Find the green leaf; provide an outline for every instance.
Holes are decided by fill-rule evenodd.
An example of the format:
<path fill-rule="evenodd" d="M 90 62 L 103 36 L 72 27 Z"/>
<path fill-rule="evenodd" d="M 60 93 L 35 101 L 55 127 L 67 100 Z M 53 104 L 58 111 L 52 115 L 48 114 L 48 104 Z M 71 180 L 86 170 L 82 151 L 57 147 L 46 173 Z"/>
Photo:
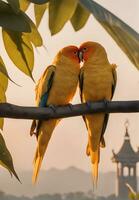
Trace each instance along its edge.
<path fill-rule="evenodd" d="M 5 91 L 3 85 L 4 87 L 4 84 L 0 84 L 0 103 L 5 103 L 6 101 Z M 3 130 L 4 123 L 4 119 L 2 118 L 0 118 L 0 129 Z M 0 75 L 0 79 L 2 82 L 1 76 L 1 72 Z M 3 77 L 4 77 L 4 76 L 3 75 Z M 6 87 L 6 89 L 7 89 L 7 88 Z"/>
<path fill-rule="evenodd" d="M 29 33 L 24 33 L 24 34 L 28 39 L 29 40 L 33 43 L 35 47 L 38 47 L 43 45 L 42 37 L 41 36 L 36 26 L 29 17 L 27 17 L 29 24 L 30 22 L 31 32 Z"/>
<path fill-rule="evenodd" d="M 20 8 L 19 5 L 19 0 L 7 0 L 10 5 L 16 14 L 17 13 L 21 10 L 18 9 Z"/>
<path fill-rule="evenodd" d="M 71 1 L 63 0 L 50 0 L 49 7 L 49 27 L 52 35 L 56 34 L 57 33 L 62 29 L 65 24 L 73 15 L 77 6 L 78 0 L 69 0 Z"/>
<path fill-rule="evenodd" d="M 134 194 L 130 192 L 128 196 L 129 196 L 129 199 L 134 200 L 136 200 L 137 199 L 135 194 Z"/>
<path fill-rule="evenodd" d="M 136 199 L 139 200 L 139 193 L 136 194 Z"/>
<path fill-rule="evenodd" d="M 80 4 L 78 4 L 78 5 L 73 16 L 72 15 L 71 22 L 73 27 L 75 31 L 77 31 L 81 29 L 86 23 L 89 17 L 90 13 L 89 11 Z"/>
<path fill-rule="evenodd" d="M 5 92 L 1 86 L 0 89 L 0 103 L 2 103 L 6 102 L 6 99 Z"/>
<path fill-rule="evenodd" d="M 1 86 L 4 92 L 7 90 L 8 84 L 8 77 L 10 80 L 10 78 L 7 71 L 3 61 L 0 55 L 0 88 Z"/>
<path fill-rule="evenodd" d="M 4 63 L 0 55 L 0 85 L 3 89 L 5 92 L 7 89 L 8 83 L 8 79 L 15 84 L 19 86 L 19 85 L 14 82 L 10 77 L 11 76 L 9 76 Z"/>
<path fill-rule="evenodd" d="M 11 79 L 10 78 L 7 71 L 3 61 L 0 55 L 0 75 L 1 75 L 6 78 L 4 79 L 7 80 L 9 79 L 7 78 Z M 0 76 L 0 81 L 1 79 L 0 84 L 3 83 L 4 80 L 1 80 L 2 77 Z M 7 85 L 6 88 L 7 90 Z"/>
<path fill-rule="evenodd" d="M 38 27 L 45 12 L 48 6 L 48 4 L 39 5 L 35 4 L 34 7 L 35 18 L 36 22 L 36 26 Z"/>
<path fill-rule="evenodd" d="M 32 73 L 32 72 L 34 64 L 34 57 L 33 48 L 31 43 L 24 34 L 20 33 L 21 32 L 16 32 L 3 29 L 2 31 L 3 39 L 5 47 L 6 50 L 9 56 L 15 65 L 23 72 L 27 75 L 31 77 L 33 80 Z"/>
<path fill-rule="evenodd" d="M 31 31 L 30 26 L 27 20 L 26 19 L 25 14 L 20 11 L 19 13 L 15 13 L 8 4 L 2 1 L 0 1 L 0 26 L 2 26 L 4 28 L 11 30 L 23 32 L 29 32 Z"/>
<path fill-rule="evenodd" d="M 20 8 L 22 11 L 26 11 L 28 8 L 30 4 L 30 1 L 28 0 L 19 0 Z"/>
<path fill-rule="evenodd" d="M 0 103 L 5 103 L 6 101 L 5 91 L 4 90 L 3 87 L 1 87 L 1 86 L 4 86 L 0 84 Z M 0 129 L 3 130 L 3 126 L 4 126 L 4 119 L 3 118 L 0 118 Z M 0 79 L 1 81 L 3 81 Z M 1 76 L 1 74 L 0 75 Z M 1 77 L 0 78 L 1 78 Z"/>
<path fill-rule="evenodd" d="M 51 0 L 30 0 L 31 2 L 37 4 L 42 4 L 47 3 Z"/>
<path fill-rule="evenodd" d="M 12 174 L 18 179 L 19 183 L 20 181 L 18 177 L 14 168 L 13 161 L 12 157 L 7 147 L 3 137 L 1 133 L 0 134 L 0 165 L 1 165 L 9 171 L 12 176 Z"/>
<path fill-rule="evenodd" d="M 116 16 L 100 5 L 92 0 L 80 0 L 80 3 L 87 9 L 91 12 L 98 21 L 111 36 L 127 56 L 130 60 L 136 67 L 138 70 L 139 68 L 139 34 L 128 25 Z"/>
<path fill-rule="evenodd" d="M 6 98 L 5 93 L 7 89 L 8 85 L 8 78 L 9 78 L 6 68 L 2 59 L 0 55 L 0 103 L 5 102 L 6 102 Z M 2 118 L 0 118 L 0 129 L 3 130 L 4 123 L 4 119 Z"/>
<path fill-rule="evenodd" d="M 0 129 L 3 130 L 4 122 L 4 118 L 0 118 Z"/>

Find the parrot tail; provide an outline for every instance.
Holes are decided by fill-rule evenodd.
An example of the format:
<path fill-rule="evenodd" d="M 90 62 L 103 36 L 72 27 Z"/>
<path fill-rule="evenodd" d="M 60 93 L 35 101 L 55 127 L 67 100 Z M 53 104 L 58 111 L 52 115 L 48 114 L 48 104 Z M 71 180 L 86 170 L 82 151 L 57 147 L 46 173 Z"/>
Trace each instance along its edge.
<path fill-rule="evenodd" d="M 42 162 L 46 149 L 48 145 L 49 139 L 51 138 L 47 138 L 47 141 L 45 140 L 46 143 L 42 144 L 38 142 L 38 147 L 37 147 L 33 163 L 34 165 L 34 169 L 32 179 L 33 184 L 35 184 L 37 180 L 38 175 Z"/>
<path fill-rule="evenodd" d="M 94 188 L 97 188 L 98 178 L 98 163 L 97 162 L 93 164 L 92 165 L 92 172 L 93 180 L 93 184 Z"/>
<path fill-rule="evenodd" d="M 95 187 L 97 187 L 98 177 L 98 168 L 100 157 L 100 149 L 98 146 L 98 148 L 95 152 L 91 151 L 91 155 L 92 169 L 93 183 Z"/>
<path fill-rule="evenodd" d="M 33 165 L 34 163 L 34 168 L 33 172 L 32 181 L 34 183 L 36 183 L 38 175 L 42 162 L 43 158 L 45 153 L 51 137 L 53 131 L 59 120 L 47 120 L 49 121 L 44 121 L 44 123 L 42 122 L 40 127 L 39 128 L 38 132 L 35 134 L 37 134 L 37 138 L 38 144 L 35 155 Z"/>
<path fill-rule="evenodd" d="M 34 169 L 32 179 L 33 184 L 35 184 L 37 180 L 38 175 L 41 165 L 43 159 L 43 155 L 37 156 L 36 154 L 35 156 L 36 158 L 34 160 Z M 36 151 L 36 153 L 37 153 L 37 152 Z"/>

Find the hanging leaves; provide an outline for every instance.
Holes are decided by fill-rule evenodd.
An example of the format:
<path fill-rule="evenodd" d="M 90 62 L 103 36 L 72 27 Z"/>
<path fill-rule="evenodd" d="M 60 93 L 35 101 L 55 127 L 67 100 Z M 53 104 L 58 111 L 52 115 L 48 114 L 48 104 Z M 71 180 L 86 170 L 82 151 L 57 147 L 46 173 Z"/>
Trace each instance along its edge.
<path fill-rule="evenodd" d="M 41 36 L 37 28 L 30 18 L 28 16 L 27 18 L 30 24 L 31 30 L 31 32 L 29 33 L 24 33 L 24 34 L 28 39 L 29 40 L 33 43 L 35 47 L 39 47 L 43 45 L 42 37 Z"/>
<path fill-rule="evenodd" d="M 9 56 L 13 62 L 18 68 L 19 69 L 27 75 L 31 77 L 33 80 L 32 73 L 32 72 L 34 64 L 34 57 L 33 48 L 31 43 L 23 33 L 16 32 L 3 29 L 2 31 L 3 39 L 5 47 L 6 50 Z"/>
<path fill-rule="evenodd" d="M 46 4 L 39 5 L 35 4 L 34 7 L 35 18 L 36 22 L 36 26 L 38 27 L 45 12 L 48 6 L 47 2 Z"/>
<path fill-rule="evenodd" d="M 6 99 L 5 92 L 1 86 L 0 89 L 0 103 L 2 103 L 6 102 Z"/>
<path fill-rule="evenodd" d="M 11 175 L 12 176 L 13 174 L 20 183 L 20 180 L 14 168 L 13 161 L 12 157 L 7 147 L 3 137 L 1 133 L 0 134 L 0 165 L 7 169 Z"/>
<path fill-rule="evenodd" d="M 4 28 L 11 30 L 23 32 L 30 32 L 31 30 L 30 25 L 26 19 L 25 14 L 21 12 L 15 13 L 13 9 L 10 8 L 12 7 L 8 4 L 2 1 L 0 1 L 0 26 L 2 26 Z M 16 8 L 15 9 L 16 11 Z"/>
<path fill-rule="evenodd" d="M 4 88 L 3 86 L 7 87 L 4 85 L 6 84 L 2 84 L 1 82 L 0 87 L 0 103 L 2 103 L 6 102 L 6 98 Z M 3 130 L 4 123 L 4 119 L 2 118 L 0 118 L 0 129 Z M 0 79 L 2 82 L 1 77 L 1 72 L 0 75 Z M 8 83 L 7 82 L 7 84 L 8 84 Z M 6 89 L 7 89 L 7 88 L 6 87 Z"/>
<path fill-rule="evenodd" d="M 20 12 L 19 7 L 20 9 L 19 4 L 19 0 L 7 0 L 11 7 L 14 11 L 16 13 Z"/>
<path fill-rule="evenodd" d="M 49 27 L 52 35 L 53 35 L 59 32 L 63 27 L 67 21 L 71 18 L 74 13 L 75 10 L 77 6 L 78 0 L 69 0 L 71 1 L 63 0 L 58 0 L 60 1 L 54 0 L 50 0 L 49 5 Z"/>
<path fill-rule="evenodd" d="M 35 47 L 41 46 L 43 44 L 41 36 L 37 29 L 37 28 L 30 18 L 24 13 L 21 11 L 20 11 L 25 21 L 26 21 L 30 28 L 30 32 L 22 32 L 12 31 L 8 29 L 3 29 L 3 38 L 5 47 L 7 52 L 9 56 L 13 62 L 20 70 L 33 79 L 32 74 L 32 72 L 34 64 L 34 54 L 32 45 L 33 43 Z M 7 6 L 9 4 L 4 4 L 4 6 Z M 12 3 L 13 0 L 8 0 Z M 13 6 L 15 5 L 13 4 L 12 4 Z"/>
<path fill-rule="evenodd" d="M 8 79 L 15 84 L 19 86 L 18 84 L 17 84 L 12 80 L 8 74 L 7 70 L 3 61 L 0 55 L 0 85 L 3 89 L 5 92 L 7 89 L 8 83 Z"/>
<path fill-rule="evenodd" d="M 0 75 L 2 75 L 5 79 L 6 80 L 8 80 L 8 77 L 10 80 L 10 78 L 7 71 L 3 61 L 0 55 Z M 3 83 L 5 84 L 5 82 L 4 79 L 3 79 L 0 84 Z M 0 77 L 0 81 L 1 79 L 3 77 Z M 5 92 L 7 88 L 8 87 L 6 87 Z"/>
<path fill-rule="evenodd" d="M 2 91 L 6 92 L 8 85 L 8 79 L 9 77 L 6 69 L 1 57 L 0 58 L 0 87 L 4 90 Z M 3 72 L 4 70 L 4 74 Z"/>
<path fill-rule="evenodd" d="M 0 55 L 0 103 L 5 102 L 6 102 L 6 98 L 5 93 L 7 89 L 8 85 L 8 77 L 10 80 L 10 78 L 7 72 L 6 68 L 2 59 Z M 0 129 L 3 130 L 4 123 L 4 119 L 2 118 L 0 118 Z"/>
<path fill-rule="evenodd" d="M 101 6 L 97 3 L 92 0 L 80 0 L 80 3 L 87 9 L 91 12 L 98 21 L 105 29 L 108 32 L 118 45 L 123 51 L 134 65 L 135 65 L 138 70 L 139 68 L 139 34 L 129 26 L 120 19 L 103 7 Z"/>
<path fill-rule="evenodd" d="M 73 16 L 72 15 L 71 22 L 73 27 L 75 31 L 77 31 L 81 29 L 86 23 L 89 17 L 90 13 L 89 11 L 80 4 L 78 4 L 78 5 Z"/>

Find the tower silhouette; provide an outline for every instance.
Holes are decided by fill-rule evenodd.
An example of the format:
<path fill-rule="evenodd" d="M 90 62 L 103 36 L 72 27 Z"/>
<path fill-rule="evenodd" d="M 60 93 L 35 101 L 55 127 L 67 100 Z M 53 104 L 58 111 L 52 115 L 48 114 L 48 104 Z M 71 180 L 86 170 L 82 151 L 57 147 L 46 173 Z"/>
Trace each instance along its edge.
<path fill-rule="evenodd" d="M 136 169 L 136 165 L 139 160 L 139 151 L 135 152 L 132 147 L 130 142 L 130 138 L 128 130 L 128 126 L 129 124 L 127 120 L 125 123 L 125 131 L 124 142 L 121 148 L 117 154 L 112 149 L 113 156 L 111 161 L 117 164 L 117 169 L 116 188 L 116 196 L 123 199 L 127 199 L 128 195 L 128 190 L 126 186 L 126 182 L 127 183 L 132 186 L 135 191 L 137 191 L 137 182 Z"/>

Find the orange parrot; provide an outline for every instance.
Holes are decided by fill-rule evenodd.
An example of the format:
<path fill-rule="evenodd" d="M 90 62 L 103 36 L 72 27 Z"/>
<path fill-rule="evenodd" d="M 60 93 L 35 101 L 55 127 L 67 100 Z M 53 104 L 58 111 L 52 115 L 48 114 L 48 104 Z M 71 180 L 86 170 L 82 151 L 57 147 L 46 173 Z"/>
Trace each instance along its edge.
<path fill-rule="evenodd" d="M 75 46 L 67 46 L 58 52 L 51 66 L 47 67 L 43 74 L 39 80 L 35 90 L 36 92 L 36 102 L 37 106 L 42 107 L 50 106 L 51 105 L 55 106 L 68 104 L 72 99 L 75 93 L 77 88 L 78 80 L 80 69 L 80 65 L 78 55 L 78 48 Z M 33 183 L 35 183 L 37 179 L 38 173 L 40 169 L 43 158 L 54 129 L 60 120 L 61 119 L 51 119 L 53 120 L 42 121 L 34 120 L 32 124 L 30 133 L 31 135 L 35 134 L 37 138 L 38 143 L 34 160 L 34 162 Z"/>
<path fill-rule="evenodd" d="M 115 71 L 116 65 L 114 64 L 110 64 L 107 57 L 107 54 L 103 46 L 98 43 L 94 42 L 85 42 L 80 46 L 79 50 L 80 60 L 82 56 L 82 61 L 84 61 L 83 65 L 80 72 L 80 76 L 79 80 L 80 84 L 80 91 L 81 101 L 83 102 L 87 102 L 89 106 L 89 102 L 94 101 L 102 101 L 111 100 L 113 96 L 116 84 L 116 69 Z M 109 115 L 108 114 L 98 113 L 99 114 L 84 115 L 83 118 L 85 122 L 88 132 L 88 143 L 86 152 L 89 157 L 90 155 L 92 165 L 92 169 L 93 179 L 94 183 L 97 184 L 98 176 L 98 165 L 100 158 L 100 147 L 105 147 L 104 134 L 107 124 Z"/>

